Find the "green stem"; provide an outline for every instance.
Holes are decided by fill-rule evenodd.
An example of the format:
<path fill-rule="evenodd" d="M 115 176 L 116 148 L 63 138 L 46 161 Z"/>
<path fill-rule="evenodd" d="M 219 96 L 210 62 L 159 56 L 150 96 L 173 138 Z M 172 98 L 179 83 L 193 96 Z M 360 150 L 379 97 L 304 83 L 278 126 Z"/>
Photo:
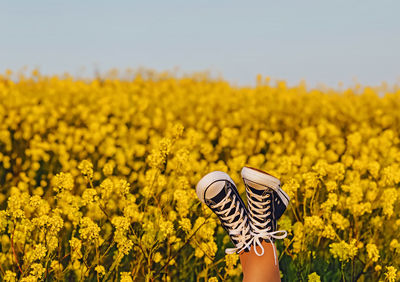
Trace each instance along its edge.
<path fill-rule="evenodd" d="M 175 254 L 175 255 L 170 258 L 156 273 L 154 277 L 155 279 L 169 263 L 169 262 L 177 256 L 182 250 L 186 245 L 188 245 L 191 240 L 200 229 L 203 225 L 204 226 L 206 222 L 207 224 L 207 219 L 211 216 L 208 216 L 204 222 L 198 227 L 188 239 L 183 246 L 180 247 Z"/>
<path fill-rule="evenodd" d="M 104 277 L 103 281 L 108 281 L 108 278 L 111 274 L 114 269 L 117 265 L 118 263 L 119 265 L 119 261 L 121 258 L 121 254 L 118 254 L 117 259 L 114 261 L 105 277 Z"/>

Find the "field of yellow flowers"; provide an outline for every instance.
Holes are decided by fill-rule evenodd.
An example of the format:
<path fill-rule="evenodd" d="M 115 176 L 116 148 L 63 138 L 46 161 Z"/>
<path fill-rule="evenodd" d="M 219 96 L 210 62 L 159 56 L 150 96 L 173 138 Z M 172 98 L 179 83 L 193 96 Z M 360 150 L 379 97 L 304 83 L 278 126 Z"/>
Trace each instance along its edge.
<path fill-rule="evenodd" d="M 224 249 L 232 244 L 213 213 L 197 199 L 194 187 L 203 175 L 214 170 L 225 171 L 232 177 L 244 197 L 244 187 L 240 178 L 240 169 L 246 164 L 265 170 L 281 179 L 284 189 L 291 198 L 289 208 L 279 222 L 279 228 L 289 231 L 288 238 L 277 242 L 283 281 L 398 281 L 400 262 L 400 91 L 356 86 L 342 91 L 326 90 L 309 90 L 302 84 L 291 88 L 281 81 L 274 86 L 259 76 L 257 87 L 234 87 L 227 82 L 198 75 L 181 78 L 166 74 L 144 73 L 131 80 L 105 79 L 82 80 L 71 77 L 42 76 L 36 71 L 30 75 L 11 80 L 9 72 L 0 76 L 0 281 L 241 281 L 241 270 L 237 255 L 224 255 Z"/>

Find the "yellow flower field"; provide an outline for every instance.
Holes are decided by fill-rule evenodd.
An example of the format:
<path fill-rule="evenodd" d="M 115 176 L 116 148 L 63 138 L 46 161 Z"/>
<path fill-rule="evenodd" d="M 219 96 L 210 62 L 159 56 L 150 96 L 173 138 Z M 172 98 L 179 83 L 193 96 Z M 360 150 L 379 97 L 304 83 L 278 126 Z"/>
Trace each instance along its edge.
<path fill-rule="evenodd" d="M 224 281 L 241 281 L 241 270 L 237 255 L 224 255 L 224 249 L 232 244 L 215 215 L 197 199 L 194 187 L 203 175 L 214 170 L 225 171 L 232 177 L 243 197 L 245 193 L 239 172 L 245 164 L 265 170 L 281 179 L 283 189 L 292 197 L 289 207 L 279 222 L 279 228 L 289 231 L 288 237 L 277 242 L 283 281 L 398 281 L 400 262 L 400 90 L 355 87 L 341 91 L 329 90 L 309 90 L 302 84 L 290 88 L 282 81 L 276 85 L 259 77 L 257 87 L 234 87 L 227 82 L 202 75 L 180 78 L 167 74 L 145 73 L 129 81 L 115 78 L 86 80 L 42 76 L 36 71 L 28 77 L 20 76 L 18 80 L 10 79 L 11 71 L 0 76 L 0 280 L 5 281 Z"/>

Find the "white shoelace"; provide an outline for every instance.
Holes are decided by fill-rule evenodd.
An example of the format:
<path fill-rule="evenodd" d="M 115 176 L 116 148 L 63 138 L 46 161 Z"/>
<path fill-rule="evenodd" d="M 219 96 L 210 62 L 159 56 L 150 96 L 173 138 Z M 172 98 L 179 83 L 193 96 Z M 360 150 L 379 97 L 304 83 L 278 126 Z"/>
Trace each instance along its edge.
<path fill-rule="evenodd" d="M 217 204 L 210 206 L 213 208 L 217 208 L 224 207 L 227 203 L 231 202 L 228 208 L 220 210 L 214 212 L 222 219 L 229 230 L 229 234 L 236 242 L 237 240 L 236 248 L 227 248 L 224 253 L 228 254 L 239 253 L 247 248 L 251 249 L 250 248 L 251 243 L 252 243 L 250 231 L 250 225 L 245 223 L 248 222 L 247 215 L 244 214 L 245 210 L 241 208 L 239 202 L 236 198 L 236 195 L 233 195 L 231 200 L 231 190 L 229 190 L 226 196 Z M 234 209 L 235 209 L 234 213 L 231 215 L 228 214 Z M 239 219 L 235 221 L 235 218 L 239 215 Z"/>
<path fill-rule="evenodd" d="M 267 227 L 271 220 L 266 218 L 271 215 L 271 200 L 267 198 L 269 198 L 271 194 L 266 194 L 265 196 L 254 194 L 246 185 L 247 192 L 251 197 L 247 197 L 248 203 L 248 207 L 250 219 L 251 232 L 253 245 L 255 253 L 259 256 L 262 256 L 264 253 L 264 249 L 262 245 L 261 239 L 269 240 L 273 248 L 274 255 L 275 265 L 277 265 L 277 257 L 275 247 L 272 238 L 277 239 L 284 239 L 287 235 L 287 231 L 283 230 L 273 231 L 271 233 L 271 227 Z M 261 254 L 256 250 L 258 245 L 261 249 Z M 255 219 L 259 219 L 263 222 L 261 223 Z M 258 202 L 252 199 L 253 198 L 254 198 L 260 201 Z M 262 206 L 266 204 L 266 208 Z"/>

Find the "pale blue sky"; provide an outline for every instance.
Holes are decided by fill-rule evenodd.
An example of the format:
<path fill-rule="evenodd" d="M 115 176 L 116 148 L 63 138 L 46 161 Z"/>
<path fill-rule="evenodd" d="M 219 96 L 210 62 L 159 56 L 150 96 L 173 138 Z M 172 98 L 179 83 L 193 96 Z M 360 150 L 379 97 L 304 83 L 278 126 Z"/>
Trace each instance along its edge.
<path fill-rule="evenodd" d="M 204 1 L 183 0 L 153 1 L 46 0 L 28 1 L 0 0 L 0 73 L 7 68 L 18 70 L 24 66 L 37 67 L 44 73 L 61 73 L 67 71 L 73 74 L 81 74 L 82 67 L 86 67 L 85 75 L 92 75 L 96 66 L 103 72 L 115 66 L 120 69 L 146 67 L 158 70 L 167 70 L 177 67 L 186 72 L 208 70 L 222 74 L 227 80 L 241 85 L 254 83 L 257 72 L 275 79 L 287 79 L 292 85 L 304 78 L 311 86 L 321 82 L 335 87 L 340 80 L 350 85 L 355 77 L 362 83 L 375 85 L 384 80 L 390 83 L 400 81 L 400 2 L 384 0 L 377 1 L 365 0 L 361 1 L 345 0 L 323 1 L 319 0 L 283 1 L 222 0 Z"/>

